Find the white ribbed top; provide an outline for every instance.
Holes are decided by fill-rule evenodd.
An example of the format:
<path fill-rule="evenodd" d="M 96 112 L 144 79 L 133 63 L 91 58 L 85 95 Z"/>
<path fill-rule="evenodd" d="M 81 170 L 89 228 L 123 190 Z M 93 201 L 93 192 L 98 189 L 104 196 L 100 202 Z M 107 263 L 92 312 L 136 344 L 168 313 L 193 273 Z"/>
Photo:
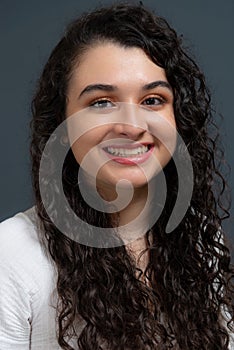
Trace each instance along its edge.
<path fill-rule="evenodd" d="M 3 350 L 13 349 L 18 350 L 54 350 L 61 349 L 58 344 L 56 338 L 55 308 L 51 307 L 56 305 L 56 298 L 51 296 L 55 289 L 56 279 L 56 272 L 51 261 L 46 256 L 39 242 L 36 227 L 31 219 L 33 216 L 33 208 L 24 213 L 20 213 L 11 218 L 6 220 L 0 224 L 0 349 Z"/>
<path fill-rule="evenodd" d="M 35 212 L 34 207 L 23 213 L 19 213 L 13 217 L 0 223 L 0 350 L 56 350 L 61 349 L 56 339 L 56 313 L 55 309 L 57 296 L 56 291 L 56 284 L 57 276 L 55 267 L 52 261 L 43 250 L 38 238 L 37 227 L 35 221 Z M 77 336 L 84 326 L 85 321 L 82 319 L 77 328 Z M 231 342 L 229 349 L 234 350 L 234 342 Z M 76 349 L 75 341 L 69 343 Z"/>

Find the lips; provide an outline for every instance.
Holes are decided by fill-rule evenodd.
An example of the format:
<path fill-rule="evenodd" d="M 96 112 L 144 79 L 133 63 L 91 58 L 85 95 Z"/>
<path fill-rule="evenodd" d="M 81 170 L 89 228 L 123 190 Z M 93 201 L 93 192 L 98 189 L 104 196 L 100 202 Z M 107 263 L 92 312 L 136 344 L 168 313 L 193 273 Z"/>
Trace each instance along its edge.
<path fill-rule="evenodd" d="M 133 165 L 144 162 L 149 158 L 153 151 L 154 147 L 155 146 L 151 143 L 137 143 L 132 144 L 110 145 L 108 146 L 103 148 L 103 149 L 108 157 L 112 160 L 118 163 L 128 165 Z"/>

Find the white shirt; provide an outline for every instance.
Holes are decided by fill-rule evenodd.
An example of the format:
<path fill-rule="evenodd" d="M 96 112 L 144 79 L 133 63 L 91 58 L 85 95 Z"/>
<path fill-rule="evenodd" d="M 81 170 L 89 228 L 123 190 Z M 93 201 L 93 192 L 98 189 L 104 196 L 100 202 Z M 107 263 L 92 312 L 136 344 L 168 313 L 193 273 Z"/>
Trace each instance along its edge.
<path fill-rule="evenodd" d="M 35 350 L 43 349 L 54 350 L 61 349 L 58 344 L 56 337 L 55 317 L 56 315 L 55 309 L 52 305 L 56 306 L 56 298 L 52 298 L 56 283 L 56 273 L 52 263 L 46 256 L 39 241 L 35 225 L 33 221 L 33 208 L 24 213 L 20 213 L 0 224 L 0 349 Z"/>
<path fill-rule="evenodd" d="M 56 337 L 56 309 L 55 311 L 57 297 L 56 288 L 57 275 L 55 267 L 51 259 L 44 251 L 39 241 L 38 237 L 34 207 L 23 213 L 19 213 L 13 217 L 4 221 L 0 225 L 0 350 L 56 350 L 61 349 L 58 344 Z M 82 330 L 85 324 L 81 322 L 78 333 Z M 234 343 L 230 343 L 229 349 L 234 350 Z M 68 342 L 75 348 L 76 348 L 75 342 Z"/>

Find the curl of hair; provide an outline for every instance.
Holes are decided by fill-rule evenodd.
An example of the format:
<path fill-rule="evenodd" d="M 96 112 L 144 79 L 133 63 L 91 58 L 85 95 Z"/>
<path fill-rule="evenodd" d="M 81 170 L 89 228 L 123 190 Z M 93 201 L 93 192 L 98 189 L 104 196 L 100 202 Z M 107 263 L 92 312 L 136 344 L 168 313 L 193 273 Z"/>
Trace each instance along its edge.
<path fill-rule="evenodd" d="M 222 221 L 230 215 L 222 200 L 226 187 L 226 183 L 218 167 L 218 132 L 214 124 L 209 91 L 206 86 L 204 76 L 194 61 L 183 49 L 181 39 L 164 19 L 151 13 L 140 5 L 120 4 L 98 9 L 80 17 L 69 26 L 64 36 L 52 52 L 41 76 L 32 105 L 33 114 L 31 152 L 33 181 L 37 212 L 43 229 L 42 238 L 45 247 L 56 264 L 58 273 L 57 288 L 59 300 L 57 307 L 58 317 L 58 343 L 64 349 L 69 350 L 73 349 L 68 340 L 72 336 L 76 337 L 79 349 L 89 350 L 109 348 L 113 350 L 126 349 L 166 349 L 171 348 L 201 350 L 228 349 L 229 333 L 221 319 L 222 310 L 227 308 L 233 316 L 233 287 L 230 281 L 234 271 L 230 266 L 230 253 L 222 239 L 223 234 Z M 150 288 L 137 277 L 138 267 L 125 246 L 103 249 L 81 245 L 66 237 L 58 230 L 50 219 L 43 205 L 39 187 L 39 169 L 42 153 L 48 139 L 55 129 L 65 118 L 68 83 L 75 65 L 84 52 L 97 43 L 112 42 L 125 47 L 137 47 L 142 49 L 154 63 L 165 69 L 166 75 L 174 94 L 174 110 L 178 131 L 188 148 L 192 161 L 194 173 L 194 188 L 190 205 L 185 216 L 179 226 L 169 235 L 165 233 L 167 220 L 175 202 L 177 189 L 175 169 L 171 160 L 164 170 L 170 195 L 167 199 L 164 211 L 151 231 L 152 240 L 148 239 L 149 263 L 145 273 L 150 281 Z M 72 208 L 82 220 L 89 221 L 96 226 L 111 227 L 110 219 L 107 214 L 98 212 L 87 205 L 80 194 L 76 179 L 79 166 L 75 160 L 73 154 L 69 151 L 63 167 L 63 184 L 66 195 Z M 53 198 L 49 198 L 52 207 L 59 200 L 56 196 L 54 180 L 57 166 L 52 161 L 47 173 L 48 193 L 54 193 Z M 81 334 L 77 334 L 75 325 L 79 315 L 85 320 L 86 324 Z"/>

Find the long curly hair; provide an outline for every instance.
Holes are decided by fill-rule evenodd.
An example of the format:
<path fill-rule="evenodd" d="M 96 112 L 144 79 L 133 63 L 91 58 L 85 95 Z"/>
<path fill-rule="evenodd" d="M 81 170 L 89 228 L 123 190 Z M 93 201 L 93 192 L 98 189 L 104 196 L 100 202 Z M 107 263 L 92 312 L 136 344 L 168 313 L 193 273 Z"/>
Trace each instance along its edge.
<path fill-rule="evenodd" d="M 219 168 L 222 155 L 218 141 L 218 130 L 214 122 L 214 111 L 211 105 L 210 94 L 206 86 L 204 75 L 183 47 L 182 40 L 163 18 L 154 14 L 141 5 L 118 4 L 97 9 L 78 18 L 69 25 L 64 35 L 52 52 L 40 78 L 32 104 L 32 134 L 31 149 L 33 184 L 37 212 L 42 229 L 40 234 L 44 246 L 55 263 L 58 275 L 57 282 L 58 302 L 57 306 L 58 342 L 62 349 L 70 350 L 74 349 L 69 340 L 73 336 L 79 349 L 87 350 L 102 349 L 164 349 L 203 350 L 228 349 L 230 334 L 233 329 L 233 287 L 232 283 L 233 269 L 230 264 L 230 253 L 224 241 L 223 220 L 229 217 L 228 204 L 225 200 L 226 182 Z M 75 65 L 84 52 L 97 42 L 111 42 L 127 47 L 141 48 L 155 64 L 165 69 L 166 75 L 174 94 L 174 112 L 178 131 L 187 146 L 192 162 L 194 174 L 194 186 L 190 205 L 181 223 L 168 235 L 165 231 L 169 216 L 175 203 L 178 187 L 175 167 L 172 159 L 163 170 L 169 190 L 163 213 L 147 235 L 148 246 L 145 252 L 149 254 L 149 261 L 145 272 L 141 271 L 125 245 L 112 248 L 96 248 L 80 244 L 64 235 L 52 222 L 43 205 L 39 185 L 39 170 L 42 153 L 51 134 L 66 117 L 67 87 Z M 63 165 L 63 188 L 72 208 L 81 219 L 99 227 L 111 227 L 112 223 L 109 215 L 93 209 L 83 200 L 77 184 L 77 174 L 79 166 L 70 150 Z M 55 181 L 56 161 L 52 159 L 45 178 L 50 195 L 51 210 L 56 211 L 57 194 Z M 85 325 L 79 335 L 76 328 L 79 318 L 85 320 Z M 229 311 L 230 319 L 227 326 L 221 316 Z M 139 276 L 139 272 L 149 280 L 148 285 Z"/>

